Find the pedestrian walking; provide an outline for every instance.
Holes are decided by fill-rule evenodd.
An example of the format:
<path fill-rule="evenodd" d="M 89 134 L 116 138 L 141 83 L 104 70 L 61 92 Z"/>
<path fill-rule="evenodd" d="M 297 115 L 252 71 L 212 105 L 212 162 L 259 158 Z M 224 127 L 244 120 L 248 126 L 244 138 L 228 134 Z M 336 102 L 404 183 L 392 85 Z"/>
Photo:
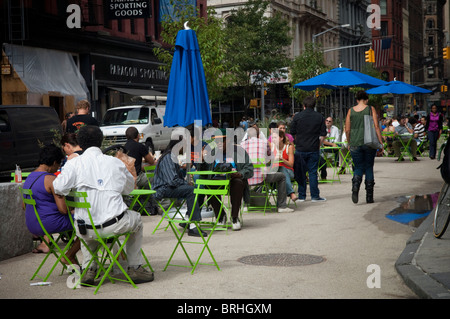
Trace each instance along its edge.
<path fill-rule="evenodd" d="M 442 133 L 443 123 L 443 116 L 438 113 L 437 107 L 434 103 L 431 107 L 431 111 L 429 115 L 428 113 L 425 129 L 427 132 L 429 143 L 429 155 L 430 159 L 435 159 L 436 155 L 437 146 L 437 142 L 440 137 Z"/>
<path fill-rule="evenodd" d="M 375 186 L 373 167 L 377 150 L 364 145 L 364 115 L 372 115 L 375 128 L 381 149 L 380 151 L 383 152 L 381 133 L 379 127 L 377 114 L 374 107 L 368 105 L 368 94 L 364 91 L 358 91 L 356 95 L 357 105 L 351 108 L 347 113 L 345 127 L 346 131 L 346 135 L 354 166 L 354 174 L 352 180 L 352 201 L 357 204 L 358 200 L 359 191 L 363 176 L 365 174 L 366 202 L 369 203 L 373 203 L 374 184 Z"/>

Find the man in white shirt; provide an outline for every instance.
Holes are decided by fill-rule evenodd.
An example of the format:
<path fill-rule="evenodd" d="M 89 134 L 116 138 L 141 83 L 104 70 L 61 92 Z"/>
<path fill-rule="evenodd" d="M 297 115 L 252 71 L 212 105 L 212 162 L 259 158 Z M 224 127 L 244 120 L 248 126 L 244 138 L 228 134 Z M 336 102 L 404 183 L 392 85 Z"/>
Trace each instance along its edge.
<path fill-rule="evenodd" d="M 337 142 L 340 142 L 340 131 L 337 127 L 333 125 L 333 120 L 330 116 L 325 119 L 325 123 L 327 135 L 323 142 L 323 147 L 338 147 Z M 320 157 L 320 162 L 319 167 L 321 167 L 321 179 L 325 180 L 327 176 L 326 165 L 326 161 L 322 157 L 326 154 L 322 154 L 321 159 Z M 336 168 L 339 164 L 339 149 L 330 149 L 324 151 L 330 153 L 335 153 Z"/>
<path fill-rule="evenodd" d="M 143 263 L 141 251 L 143 232 L 143 224 L 139 213 L 129 210 L 121 195 L 128 195 L 134 188 L 134 179 L 122 161 L 117 158 L 103 154 L 100 148 L 104 136 L 98 126 L 83 126 L 78 132 L 77 137 L 80 147 L 84 150 L 83 154 L 67 162 L 62 171 L 55 180 L 53 184 L 56 193 L 60 195 L 67 195 L 73 189 L 87 193 L 91 206 L 90 210 L 94 224 L 101 236 L 111 234 L 132 232 L 126 245 L 128 264 L 128 273 L 135 284 L 153 281 L 153 274 L 141 267 Z M 87 212 L 81 208 L 75 208 L 74 219 L 77 226 L 80 220 L 86 222 L 87 234 L 81 234 L 76 226 L 77 236 L 81 237 L 90 247 L 94 251 L 98 243 L 91 237 L 95 237 Z M 83 278 L 82 283 L 94 285 L 95 267 L 94 262 Z M 83 259 L 82 269 L 86 268 L 92 257 L 87 249 L 81 244 Z"/>

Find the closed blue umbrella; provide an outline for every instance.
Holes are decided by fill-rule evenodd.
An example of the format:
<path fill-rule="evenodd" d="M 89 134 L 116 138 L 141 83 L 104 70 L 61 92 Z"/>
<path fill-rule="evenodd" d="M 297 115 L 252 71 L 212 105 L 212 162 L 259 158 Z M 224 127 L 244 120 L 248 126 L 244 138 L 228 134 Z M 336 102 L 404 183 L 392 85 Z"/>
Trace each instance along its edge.
<path fill-rule="evenodd" d="M 169 82 L 164 120 L 164 125 L 168 127 L 181 126 L 185 127 L 192 124 L 197 121 L 201 121 L 204 126 L 212 123 L 207 89 L 204 71 L 197 38 L 195 31 L 190 29 L 185 29 L 178 32 L 175 45 L 175 50 L 170 73 Z"/>
<path fill-rule="evenodd" d="M 424 94 L 428 93 L 432 93 L 432 91 L 400 81 L 394 80 L 387 83 L 378 87 L 373 88 L 366 91 L 369 94 L 401 94 L 399 95 L 405 94 L 409 94 L 420 93 Z"/>

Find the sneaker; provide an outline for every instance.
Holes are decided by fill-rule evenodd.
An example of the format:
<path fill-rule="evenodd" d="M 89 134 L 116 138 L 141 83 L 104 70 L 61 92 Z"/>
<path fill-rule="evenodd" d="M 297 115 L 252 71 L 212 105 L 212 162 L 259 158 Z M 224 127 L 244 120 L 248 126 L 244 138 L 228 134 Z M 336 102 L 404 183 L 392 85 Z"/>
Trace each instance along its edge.
<path fill-rule="evenodd" d="M 225 216 L 224 218 L 221 219 L 223 220 L 219 220 L 217 223 L 217 226 L 225 226 L 227 224 L 227 220 Z"/>
<path fill-rule="evenodd" d="M 313 199 L 310 201 L 315 202 L 325 202 L 326 200 L 326 198 L 324 198 L 318 197 L 320 198 Z"/>
<path fill-rule="evenodd" d="M 135 284 L 139 284 L 153 281 L 154 279 L 154 273 L 147 270 L 140 266 L 136 269 L 132 267 L 129 267 L 127 272 L 130 277 Z"/>
<path fill-rule="evenodd" d="M 294 212 L 294 209 L 288 208 L 290 207 L 286 207 L 284 208 L 278 208 L 278 212 L 281 213 L 289 213 Z"/>
<path fill-rule="evenodd" d="M 203 231 L 202 231 L 201 235 L 199 232 L 197 228 L 192 228 L 192 229 L 190 228 L 188 232 L 188 236 L 201 237 L 201 236 L 206 237 L 207 235 L 207 233 Z"/>
<path fill-rule="evenodd" d="M 233 220 L 232 224 L 232 228 L 235 232 L 236 231 L 241 229 L 241 225 L 239 220 L 237 217 L 236 220 Z"/>
<path fill-rule="evenodd" d="M 295 202 L 298 203 L 303 202 L 306 200 L 303 198 L 298 198 Z"/>
<path fill-rule="evenodd" d="M 95 280 L 96 275 L 96 271 L 92 269 L 89 268 L 80 281 L 82 285 L 94 286 L 95 284 L 94 280 Z"/>
<path fill-rule="evenodd" d="M 417 157 L 413 157 L 413 161 L 420 161 Z"/>

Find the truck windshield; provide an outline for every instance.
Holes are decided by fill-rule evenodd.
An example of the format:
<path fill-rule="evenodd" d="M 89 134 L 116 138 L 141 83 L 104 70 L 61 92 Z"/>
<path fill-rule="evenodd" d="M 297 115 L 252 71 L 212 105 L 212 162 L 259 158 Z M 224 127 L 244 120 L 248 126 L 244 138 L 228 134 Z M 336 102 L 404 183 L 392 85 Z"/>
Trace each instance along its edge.
<path fill-rule="evenodd" d="M 108 110 L 106 113 L 101 124 L 103 126 L 117 125 L 128 124 L 148 124 L 149 120 L 149 108 L 122 108 L 124 109 Z"/>

